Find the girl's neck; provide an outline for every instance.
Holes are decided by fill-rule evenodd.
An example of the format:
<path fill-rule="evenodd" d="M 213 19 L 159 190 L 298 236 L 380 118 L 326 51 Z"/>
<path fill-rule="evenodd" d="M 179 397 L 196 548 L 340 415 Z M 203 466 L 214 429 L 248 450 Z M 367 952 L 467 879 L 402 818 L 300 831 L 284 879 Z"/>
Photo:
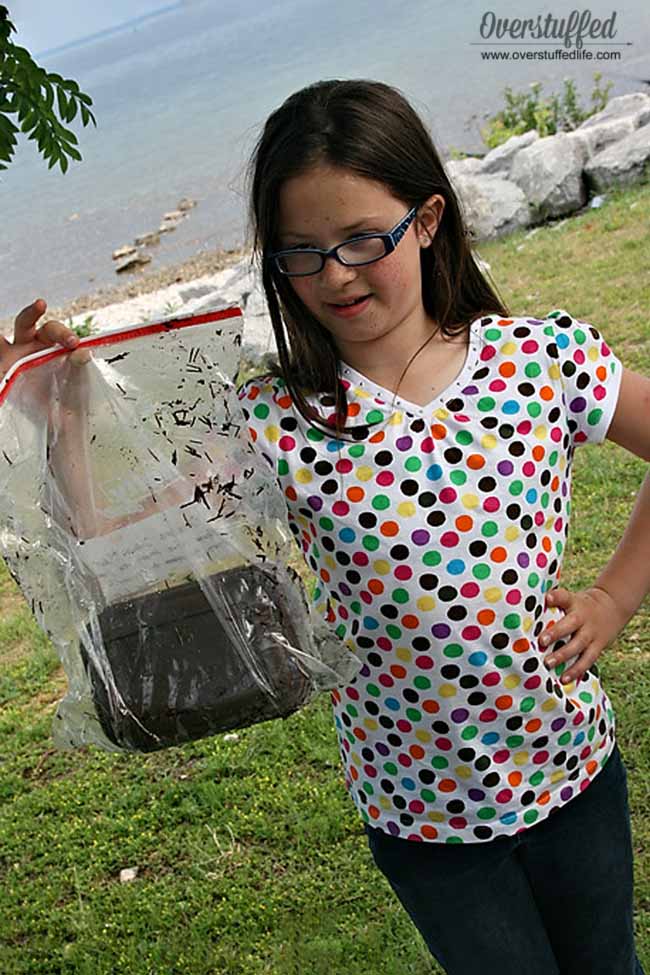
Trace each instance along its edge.
<path fill-rule="evenodd" d="M 422 370 L 428 372 L 434 364 L 441 366 L 449 356 L 458 354 L 458 346 L 467 347 L 468 333 L 462 333 L 450 340 L 443 335 L 437 322 L 427 318 L 419 327 L 412 327 L 406 335 L 401 327 L 376 340 L 365 342 L 338 343 L 340 356 L 343 362 L 384 388 L 393 389 L 413 355 L 420 350 L 409 367 L 403 381 L 413 381 Z"/>

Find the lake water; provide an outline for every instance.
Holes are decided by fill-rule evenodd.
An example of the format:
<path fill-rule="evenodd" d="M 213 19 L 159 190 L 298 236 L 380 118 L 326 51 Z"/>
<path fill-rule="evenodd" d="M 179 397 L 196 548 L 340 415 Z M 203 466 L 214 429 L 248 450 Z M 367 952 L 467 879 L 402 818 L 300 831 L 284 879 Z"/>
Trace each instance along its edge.
<path fill-rule="evenodd" d="M 38 295 L 55 304 L 117 281 L 111 251 L 158 226 L 164 212 L 174 209 L 182 195 L 196 198 L 198 206 L 174 233 L 164 235 L 159 246 L 151 249 L 152 268 L 173 264 L 203 250 L 245 243 L 244 168 L 266 117 L 295 89 L 321 78 L 371 77 L 400 87 L 422 115 L 444 155 L 453 147 L 481 153 L 480 124 L 502 106 L 505 85 L 524 90 L 534 79 L 544 82 L 544 92 L 561 89 L 563 77 L 574 78 L 585 101 L 590 93 L 596 68 L 615 83 L 611 95 L 649 88 L 641 82 L 650 78 L 650 23 L 645 0 L 635 0 L 617 13 L 617 37 L 624 60 L 616 63 L 576 61 L 486 61 L 481 58 L 479 23 L 488 5 L 462 0 L 454 5 L 434 0 L 267 0 L 187 0 L 178 7 L 107 37 L 38 59 L 47 69 L 75 79 L 94 101 L 97 128 L 74 125 L 83 159 L 64 174 L 47 168 L 34 143 L 23 140 L 9 169 L 0 178 L 0 317 L 8 316 Z M 549 8 L 506 0 L 497 7 L 500 17 L 535 16 Z M 591 7 L 594 16 L 611 16 L 611 7 Z"/>

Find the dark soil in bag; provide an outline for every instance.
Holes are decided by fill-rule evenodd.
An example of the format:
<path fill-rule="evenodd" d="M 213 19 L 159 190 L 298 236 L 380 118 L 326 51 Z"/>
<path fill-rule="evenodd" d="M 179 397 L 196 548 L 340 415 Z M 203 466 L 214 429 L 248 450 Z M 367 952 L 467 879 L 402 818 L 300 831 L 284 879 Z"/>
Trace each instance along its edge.
<path fill-rule="evenodd" d="M 96 712 L 105 734 L 113 743 L 126 750 L 149 752 L 293 713 L 309 699 L 312 687 L 308 674 L 273 634 L 282 634 L 292 647 L 300 647 L 283 589 L 270 571 L 252 565 L 225 571 L 209 577 L 214 590 L 222 593 L 248 654 L 232 638 L 196 581 L 111 605 L 98 616 L 110 675 L 81 647 L 82 658 L 90 680 Z"/>

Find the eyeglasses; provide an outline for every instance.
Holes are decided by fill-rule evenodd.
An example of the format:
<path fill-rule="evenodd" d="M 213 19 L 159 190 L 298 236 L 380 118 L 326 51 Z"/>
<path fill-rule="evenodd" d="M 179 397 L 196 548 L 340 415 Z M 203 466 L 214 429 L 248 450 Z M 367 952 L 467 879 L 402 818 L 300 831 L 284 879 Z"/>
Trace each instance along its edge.
<path fill-rule="evenodd" d="M 360 266 L 370 264 L 382 259 L 394 250 L 405 234 L 414 218 L 418 208 L 414 207 L 406 215 L 391 231 L 381 234 L 366 234 L 351 238 L 328 250 L 316 248 L 294 248 L 271 253 L 266 258 L 278 272 L 288 276 L 305 276 L 319 273 L 324 268 L 327 258 L 332 257 L 345 266 Z"/>

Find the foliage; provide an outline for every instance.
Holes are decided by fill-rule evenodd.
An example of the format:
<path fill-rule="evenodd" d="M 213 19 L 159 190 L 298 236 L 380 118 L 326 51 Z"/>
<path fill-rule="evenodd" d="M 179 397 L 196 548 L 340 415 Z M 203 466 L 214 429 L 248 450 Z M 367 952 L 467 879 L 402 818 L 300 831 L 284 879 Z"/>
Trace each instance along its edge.
<path fill-rule="evenodd" d="M 12 41 L 11 34 L 17 30 L 9 19 L 7 7 L 0 5 L 0 170 L 5 170 L 13 158 L 19 132 L 27 134 L 29 139 L 35 140 L 44 158 L 48 160 L 50 169 L 58 163 L 64 174 L 69 166 L 69 157 L 78 161 L 82 159 L 75 134 L 60 122 L 71 123 L 79 111 L 84 127 L 91 122 L 96 126 L 96 120 L 90 109 L 92 98 L 80 90 L 76 81 L 66 79 L 55 73 L 48 73 L 34 62 L 29 52 Z M 16 123 L 11 118 L 12 114 L 16 116 Z"/>
<path fill-rule="evenodd" d="M 89 336 L 93 331 L 93 314 L 86 316 L 82 324 L 74 325 L 71 316 L 68 320 L 67 325 L 76 333 L 79 338 L 83 338 Z"/>
<path fill-rule="evenodd" d="M 530 85 L 530 92 L 515 92 L 508 86 L 504 89 L 505 107 L 490 119 L 487 126 L 481 130 L 481 137 L 490 150 L 503 143 L 513 136 L 535 129 L 541 137 L 575 129 L 587 118 L 603 109 L 607 103 L 612 85 L 611 81 L 601 88 L 600 82 L 603 75 L 597 71 L 594 75 L 594 88 L 591 95 L 591 108 L 583 109 L 579 102 L 574 81 L 565 78 L 562 94 L 553 94 L 543 99 L 539 96 L 543 85 L 537 81 Z"/>

